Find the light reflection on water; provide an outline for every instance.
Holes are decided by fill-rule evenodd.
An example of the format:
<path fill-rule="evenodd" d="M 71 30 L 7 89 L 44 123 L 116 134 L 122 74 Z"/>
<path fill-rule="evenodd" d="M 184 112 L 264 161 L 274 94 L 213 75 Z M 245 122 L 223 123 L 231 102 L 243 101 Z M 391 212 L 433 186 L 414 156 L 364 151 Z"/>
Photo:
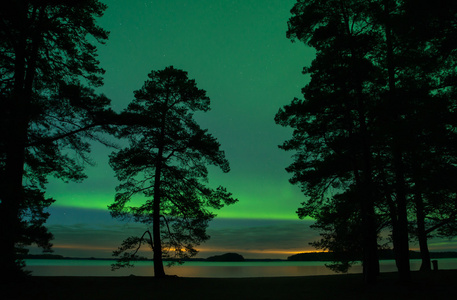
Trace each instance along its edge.
<path fill-rule="evenodd" d="M 170 275 L 177 275 L 181 277 L 217 277 L 221 278 L 236 277 L 266 277 L 331 275 L 336 273 L 325 267 L 325 262 L 301 262 L 282 261 L 278 262 L 236 262 L 232 263 L 214 262 L 187 262 L 183 265 L 166 268 L 165 272 Z M 137 262 L 134 268 L 125 268 L 111 272 L 110 265 L 114 261 L 104 260 L 36 260 L 26 260 L 27 265 L 26 269 L 32 271 L 34 276 L 126 276 L 130 275 L 143 276 L 153 276 L 153 271 L 152 262 Z M 457 259 L 438 259 L 439 269 L 457 269 Z M 381 261 L 381 272 L 396 272 L 395 262 L 392 260 Z M 349 269 L 349 273 L 362 273 L 362 266 L 358 264 Z M 411 270 L 418 270 L 420 267 L 420 260 L 411 260 Z"/>

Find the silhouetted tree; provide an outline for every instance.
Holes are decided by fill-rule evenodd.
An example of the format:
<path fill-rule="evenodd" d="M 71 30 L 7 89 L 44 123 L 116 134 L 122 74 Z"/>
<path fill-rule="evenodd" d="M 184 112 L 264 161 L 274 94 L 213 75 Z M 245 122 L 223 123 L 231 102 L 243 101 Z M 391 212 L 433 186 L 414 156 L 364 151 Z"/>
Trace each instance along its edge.
<path fill-rule="evenodd" d="M 316 49 L 316 57 L 310 68 L 305 68 L 305 72 L 311 74 L 311 81 L 303 90 L 304 100 L 294 100 L 292 104 L 279 111 L 276 117 L 276 122 L 284 126 L 290 126 L 295 129 L 293 138 L 280 147 L 286 150 L 296 150 L 295 162 L 286 170 L 295 174 L 292 179 L 291 183 L 300 183 L 305 194 L 310 196 L 306 209 L 299 212 L 303 218 L 303 211 L 310 215 L 310 208 L 318 210 L 332 205 L 333 197 L 327 197 L 328 190 L 333 189 L 338 194 L 349 190 L 359 204 L 355 206 L 362 221 L 358 224 L 362 238 L 364 257 L 364 272 L 367 282 L 374 282 L 379 270 L 377 254 L 377 227 L 374 213 L 375 189 L 372 181 L 373 139 L 370 129 L 372 121 L 370 114 L 373 110 L 374 102 L 370 90 L 377 78 L 376 69 L 368 59 L 369 51 L 377 41 L 378 37 L 369 30 L 369 24 L 366 19 L 367 6 L 356 1 L 299 1 L 292 10 L 293 17 L 289 21 L 288 37 L 300 40 Z"/>
<path fill-rule="evenodd" d="M 391 118 L 385 123 L 380 123 L 381 127 L 387 128 L 386 139 L 391 141 L 392 169 L 394 176 L 393 185 L 396 201 L 394 207 L 397 213 L 392 219 L 394 244 L 400 276 L 404 281 L 409 280 L 408 211 L 414 207 L 417 226 L 417 234 L 423 257 L 423 269 L 430 269 L 429 256 L 426 244 L 426 234 L 424 218 L 427 214 L 423 201 L 428 199 L 427 193 L 442 193 L 453 189 L 456 177 L 452 176 L 444 180 L 445 174 L 451 174 L 455 158 L 455 136 L 453 128 L 454 110 L 453 92 L 448 83 L 455 80 L 455 59 L 451 49 L 455 49 L 457 44 L 451 36 L 455 35 L 456 2 L 450 1 L 386 1 L 379 2 L 379 14 L 373 19 L 380 23 L 385 34 L 385 51 L 380 49 L 379 53 L 385 57 L 388 81 L 387 97 L 383 100 L 390 109 Z M 452 193 L 434 203 L 435 209 L 453 204 L 445 199 L 453 198 Z M 435 185 L 431 174 L 449 183 L 448 187 Z"/>
<path fill-rule="evenodd" d="M 317 220 L 310 227 L 320 232 L 320 239 L 309 244 L 317 249 L 331 253 L 332 264 L 325 264 L 329 268 L 337 272 L 347 272 L 349 268 L 363 257 L 363 231 L 360 223 L 361 217 L 361 213 L 360 204 L 354 194 L 354 191 L 348 190 L 345 193 L 333 196 L 331 201 L 320 206 L 319 209 L 312 208 L 312 202 L 303 203 L 303 207 L 300 208 L 298 212 L 301 218 L 307 216 Z"/>
<path fill-rule="evenodd" d="M 434 3 L 426 0 L 414 1 L 401 0 L 339 1 L 298 0 L 293 8 L 287 37 L 299 40 L 316 49 L 316 60 L 304 71 L 312 76 L 310 82 L 303 90 L 304 100 L 294 100 L 291 105 L 285 106 L 276 116 L 276 123 L 294 128 L 293 138 L 282 145 L 283 150 L 296 150 L 295 161 L 287 170 L 293 173 L 291 183 L 299 183 L 309 198 L 298 211 L 300 217 L 312 216 L 318 219 L 314 227 L 324 231 L 324 238 L 314 245 L 328 250 L 347 249 L 358 245 L 349 239 L 359 236 L 363 250 L 365 280 L 373 283 L 376 272 L 376 234 L 383 228 L 390 225 L 400 279 L 407 282 L 410 278 L 408 226 L 414 208 L 417 220 L 417 232 L 423 245 L 426 240 L 425 219 L 440 210 L 443 218 L 453 223 L 449 208 L 453 207 L 455 177 L 450 177 L 445 185 L 434 184 L 430 174 L 454 174 L 453 168 L 455 155 L 454 94 L 455 71 L 454 60 L 455 38 L 447 36 L 455 36 L 455 4 L 445 0 Z M 336 225 L 351 221 L 351 226 L 338 233 Z"/>
<path fill-rule="evenodd" d="M 29 1 L 19 0 L 2 3 L 0 11 L 0 90 L 1 140 L 0 145 L 1 167 L 0 200 L 0 228 L 1 246 L 0 259 L 3 271 L 11 278 L 21 273 L 20 263 L 16 257 L 16 245 L 38 241 L 35 228 L 41 228 L 46 217 L 39 209 L 51 204 L 43 195 L 47 177 L 51 175 L 66 180 L 83 180 L 82 166 L 74 156 L 69 155 L 67 149 L 73 149 L 83 162 L 90 162 L 85 154 L 90 150 L 87 138 L 94 138 L 96 128 L 106 116 L 109 100 L 105 97 L 96 95 L 85 85 L 96 86 L 101 84 L 101 70 L 96 59 L 96 48 L 89 39 L 103 43 L 108 33 L 95 24 L 95 17 L 100 17 L 106 6 L 95 0 L 72 1 L 62 0 Z M 27 212 L 31 212 L 39 218 L 23 216 Z M 38 245 L 50 245 L 42 240 Z M 43 233 L 48 239 L 52 236 Z M 24 222 L 30 225 L 24 226 Z"/>
<path fill-rule="evenodd" d="M 209 110 L 210 101 L 205 91 L 197 88 L 195 81 L 187 78 L 187 72 L 170 67 L 163 70 L 151 72 L 142 88 L 134 92 L 135 98 L 129 105 L 125 112 L 141 122 L 121 127 L 117 136 L 129 140 L 129 146 L 112 154 L 110 158 L 110 163 L 122 184 L 118 186 L 115 201 L 109 208 L 113 217 L 120 218 L 131 218 L 136 221 L 152 226 L 152 238 L 148 239 L 150 232 L 146 231 L 142 237 L 129 237 L 113 255 L 121 257 L 115 268 L 130 264 L 130 260 L 138 258 L 136 254 L 141 243 L 147 243 L 153 250 L 155 277 L 164 277 L 163 258 L 173 257 L 179 259 L 194 256 L 197 252 L 194 247 L 209 238 L 205 231 L 209 221 L 215 216 L 213 210 L 222 208 L 225 204 L 232 204 L 237 201 L 222 186 L 214 189 L 205 185 L 208 179 L 207 165 L 213 165 L 225 172 L 229 172 L 229 164 L 216 139 L 196 123 L 193 117 L 194 113 L 200 111 L 205 112 Z M 139 195 L 144 196 L 144 201 L 139 202 Z"/>
<path fill-rule="evenodd" d="M 38 245 L 45 252 L 52 252 L 52 246 L 51 242 L 53 236 L 44 225 L 49 217 L 49 213 L 44 210 L 56 201 L 51 198 L 45 198 L 43 191 L 37 188 L 28 187 L 24 187 L 24 201 L 20 209 L 20 227 L 18 233 L 16 244 L 16 253 L 21 256 L 25 256 L 28 252 L 27 246 L 34 244 Z M 26 266 L 22 259 L 18 259 L 17 261 L 20 267 Z"/>

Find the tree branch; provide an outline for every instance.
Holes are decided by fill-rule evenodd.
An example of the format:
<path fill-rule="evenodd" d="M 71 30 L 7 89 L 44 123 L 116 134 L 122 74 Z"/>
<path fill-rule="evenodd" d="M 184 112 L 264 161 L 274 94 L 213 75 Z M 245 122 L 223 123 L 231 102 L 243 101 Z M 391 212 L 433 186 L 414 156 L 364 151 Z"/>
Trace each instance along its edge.
<path fill-rule="evenodd" d="M 41 144 L 47 144 L 70 136 L 90 129 L 99 126 L 101 126 L 101 124 L 93 124 L 68 132 L 67 132 L 61 135 L 59 135 L 52 137 L 40 139 L 32 142 L 25 145 L 26 147 L 30 147 L 37 146 Z"/>

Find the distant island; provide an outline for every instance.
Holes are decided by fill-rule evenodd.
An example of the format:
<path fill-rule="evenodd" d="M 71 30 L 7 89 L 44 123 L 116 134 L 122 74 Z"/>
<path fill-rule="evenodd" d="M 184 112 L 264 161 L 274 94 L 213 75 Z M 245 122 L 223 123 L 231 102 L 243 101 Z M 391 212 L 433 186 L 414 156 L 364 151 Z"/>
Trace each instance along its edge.
<path fill-rule="evenodd" d="M 333 252 L 310 252 L 308 253 L 301 253 L 290 256 L 286 259 L 289 261 L 333 261 Z M 457 258 L 457 252 L 431 252 L 429 256 L 433 259 L 444 258 Z M 394 251 L 390 249 L 384 250 L 379 250 L 379 260 L 391 260 L 395 259 Z M 420 252 L 414 251 L 410 251 L 410 259 L 420 259 L 421 257 Z"/>
<path fill-rule="evenodd" d="M 205 260 L 209 261 L 226 262 L 236 262 L 245 261 L 244 257 L 242 255 L 235 253 L 228 253 L 209 257 Z"/>

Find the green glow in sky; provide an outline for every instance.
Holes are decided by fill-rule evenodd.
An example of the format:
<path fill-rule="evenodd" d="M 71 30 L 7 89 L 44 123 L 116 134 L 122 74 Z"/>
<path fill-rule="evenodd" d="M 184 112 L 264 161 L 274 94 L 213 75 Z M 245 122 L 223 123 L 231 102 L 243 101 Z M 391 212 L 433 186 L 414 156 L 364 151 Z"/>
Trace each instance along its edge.
<path fill-rule="evenodd" d="M 288 201 L 280 201 L 289 199 L 293 195 L 290 190 L 285 188 L 283 193 L 277 193 L 284 197 L 277 200 L 267 196 L 273 191 L 267 188 L 262 191 L 257 191 L 259 194 L 254 198 L 248 198 L 253 197 L 251 192 L 242 191 L 236 195 L 241 201 L 235 205 L 226 207 L 218 211 L 215 211 L 219 218 L 238 219 L 266 219 L 289 220 L 297 220 L 298 218 L 295 212 L 298 204 L 286 205 Z M 107 210 L 107 206 L 113 203 L 114 193 L 107 193 L 103 191 L 91 191 L 84 189 L 78 189 L 78 184 L 69 184 L 66 190 L 55 192 L 51 196 L 58 200 L 54 205 L 55 207 L 78 208 L 101 210 Z M 138 204 L 142 199 L 138 199 L 137 202 L 133 202 L 132 205 Z M 69 194 L 68 190 L 72 190 Z"/>
<path fill-rule="evenodd" d="M 274 117 L 278 109 L 300 95 L 300 90 L 306 83 L 306 77 L 301 74 L 302 67 L 309 64 L 314 55 L 312 50 L 298 43 L 291 43 L 286 37 L 287 23 L 294 0 L 252 0 L 226 0 L 222 1 L 206 0 L 193 1 L 183 0 L 132 1 L 106 0 L 108 10 L 98 23 L 111 32 L 107 45 L 99 46 L 99 57 L 102 67 L 106 69 L 105 84 L 99 91 L 106 94 L 112 101 L 115 110 L 122 110 L 132 99 L 134 90 L 140 88 L 152 69 L 158 70 L 170 65 L 187 71 L 201 89 L 205 89 L 211 100 L 211 111 L 196 116 L 198 122 L 218 139 L 231 165 L 231 172 L 227 174 L 210 170 L 210 182 L 212 186 L 224 185 L 240 202 L 217 212 L 220 217 L 229 218 L 297 219 L 296 210 L 304 199 L 298 187 L 289 185 L 289 176 L 284 169 L 291 163 L 291 154 L 280 150 L 276 147 L 290 137 L 292 132 L 274 124 Z M 84 183 L 66 185 L 52 181 L 48 191 L 57 201 L 55 206 L 104 209 L 113 201 L 117 181 L 108 163 L 108 155 L 112 150 L 96 144 L 92 156 L 97 166 L 87 168 L 88 179 Z"/>

